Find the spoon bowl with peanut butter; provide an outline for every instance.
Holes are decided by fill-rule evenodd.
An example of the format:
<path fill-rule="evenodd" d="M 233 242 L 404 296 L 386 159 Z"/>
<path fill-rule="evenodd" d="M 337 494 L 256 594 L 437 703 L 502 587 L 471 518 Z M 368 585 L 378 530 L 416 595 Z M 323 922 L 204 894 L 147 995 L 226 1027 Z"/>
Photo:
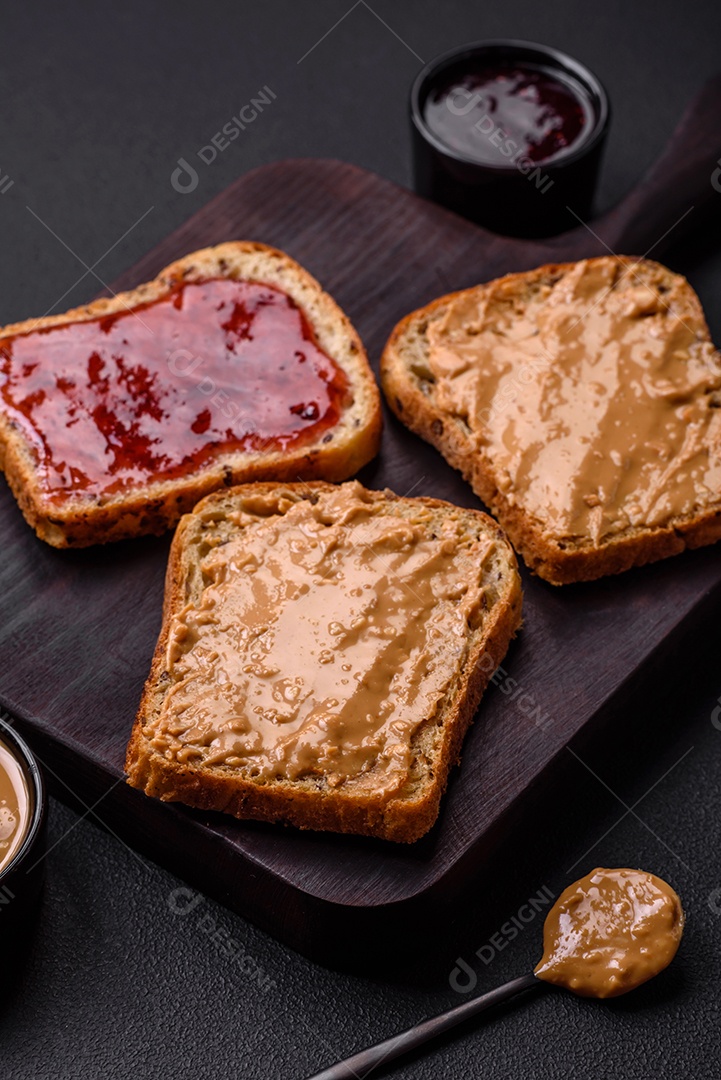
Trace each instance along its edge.
<path fill-rule="evenodd" d="M 346 1080 L 350 1076 L 363 1076 L 376 1066 L 396 1058 L 491 1007 L 506 1002 L 522 992 L 549 983 L 581 996 L 603 999 L 619 996 L 635 989 L 664 970 L 675 956 L 683 933 L 684 914 L 678 894 L 664 881 L 651 873 L 633 869 L 596 869 L 564 890 L 548 914 L 544 926 L 544 952 L 533 973 L 515 979 L 498 988 L 417 1025 L 396 1036 L 336 1064 L 314 1076 L 311 1080 Z"/>

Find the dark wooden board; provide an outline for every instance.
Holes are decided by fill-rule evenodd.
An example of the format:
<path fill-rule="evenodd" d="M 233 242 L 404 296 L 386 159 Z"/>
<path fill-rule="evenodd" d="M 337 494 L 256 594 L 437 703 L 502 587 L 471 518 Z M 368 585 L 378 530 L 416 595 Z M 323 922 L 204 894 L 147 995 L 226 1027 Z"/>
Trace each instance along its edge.
<path fill-rule="evenodd" d="M 619 711 L 628 686 L 661 655 L 721 591 L 719 549 L 700 550 L 607 581 L 557 589 L 525 575 L 525 627 L 503 665 L 516 684 L 490 688 L 465 745 L 463 767 L 454 771 L 439 822 L 426 839 L 408 846 L 245 823 L 150 800 L 121 782 L 125 746 L 159 627 L 163 578 L 169 538 L 146 539 L 76 552 L 57 552 L 34 538 L 4 486 L 0 498 L 4 557 L 0 572 L 2 675 L 0 699 L 36 748 L 58 795 L 78 798 L 124 840 L 308 953 L 326 958 L 327 933 L 349 936 L 394 912 L 398 931 L 414 932 L 412 913 L 441 900 L 486 854 L 494 839 L 572 739 Z M 657 254 L 717 196 L 708 180 L 721 149 L 711 138 L 721 104 L 721 84 L 716 80 L 690 108 L 660 162 L 619 208 L 600 221 L 547 243 L 506 240 L 488 233 L 368 172 L 339 162 L 307 160 L 274 163 L 241 178 L 114 283 L 114 289 L 133 287 L 188 250 L 234 238 L 253 238 L 284 248 L 312 271 L 350 314 L 375 364 L 395 320 L 440 293 L 550 261 L 582 257 L 607 250 Z M 432 449 L 387 417 L 382 453 L 361 475 L 367 485 L 441 497 L 468 506 L 478 505 L 471 491 Z M 682 225 L 663 236 L 693 204 Z"/>

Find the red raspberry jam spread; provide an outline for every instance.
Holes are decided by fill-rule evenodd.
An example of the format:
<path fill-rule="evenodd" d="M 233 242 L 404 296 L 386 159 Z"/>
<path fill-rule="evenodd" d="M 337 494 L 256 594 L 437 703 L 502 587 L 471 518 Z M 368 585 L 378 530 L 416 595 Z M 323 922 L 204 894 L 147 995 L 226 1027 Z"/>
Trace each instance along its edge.
<path fill-rule="evenodd" d="M 592 110 L 580 87 L 535 66 L 505 62 L 456 72 L 433 87 L 426 100 L 424 114 L 428 128 L 449 148 L 481 164 L 509 167 L 520 156 L 535 163 L 548 162 L 574 144 L 588 126 Z"/>
<path fill-rule="evenodd" d="M 151 479 L 175 479 L 188 474 L 224 452 L 284 451 L 315 439 L 338 422 L 347 397 L 348 381 L 340 367 L 320 348 L 308 319 L 289 295 L 270 284 L 222 279 L 177 283 L 161 298 L 109 315 L 28 332 L 0 341 L 0 388 L 5 413 L 19 426 L 36 451 L 43 490 L 54 502 L 78 495 L 109 496 Z"/>

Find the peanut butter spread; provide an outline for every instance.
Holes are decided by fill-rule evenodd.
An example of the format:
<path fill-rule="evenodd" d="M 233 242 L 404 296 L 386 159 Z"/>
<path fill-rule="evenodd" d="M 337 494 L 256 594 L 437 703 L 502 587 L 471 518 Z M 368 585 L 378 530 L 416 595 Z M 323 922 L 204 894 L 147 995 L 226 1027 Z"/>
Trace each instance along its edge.
<path fill-rule="evenodd" d="M 26 834 L 30 816 L 30 799 L 28 785 L 23 771 L 12 752 L 0 740 L 0 872 L 8 865 L 20 847 Z"/>
<path fill-rule="evenodd" d="M 633 869 L 598 869 L 565 889 L 548 915 L 544 927 L 544 955 L 534 971 L 538 978 L 566 988 L 581 996 L 604 998 L 616 996 L 634 989 L 666 968 L 675 955 L 683 932 L 684 916 L 679 898 L 671 887 L 654 875 Z"/>
<path fill-rule="evenodd" d="M 411 519 L 386 498 L 374 499 L 355 481 L 318 495 L 317 501 L 254 496 L 236 516 L 237 532 L 203 558 L 203 591 L 173 618 L 167 648 L 167 669 L 171 680 L 151 744 L 168 757 L 190 765 L 240 767 L 252 777 L 291 779 L 321 776 L 332 788 L 351 781 L 354 790 L 391 795 L 407 781 L 412 762 L 411 743 L 419 724 L 432 717 L 463 667 L 471 626 L 477 626 L 484 607 L 483 564 L 494 543 L 466 535 L 460 521 L 419 506 Z"/>
<path fill-rule="evenodd" d="M 439 407 L 466 422 L 472 443 L 490 457 L 500 490 L 511 505 L 520 504 L 556 537 L 590 538 L 596 545 L 606 537 L 642 525 L 663 525 L 721 500 L 721 365 L 700 313 L 693 305 L 674 298 L 681 288 L 679 278 L 672 290 L 663 276 L 626 267 L 617 259 L 603 258 L 579 262 L 552 284 L 541 284 L 520 297 L 513 279 L 459 295 L 427 329 L 430 366 Z"/>

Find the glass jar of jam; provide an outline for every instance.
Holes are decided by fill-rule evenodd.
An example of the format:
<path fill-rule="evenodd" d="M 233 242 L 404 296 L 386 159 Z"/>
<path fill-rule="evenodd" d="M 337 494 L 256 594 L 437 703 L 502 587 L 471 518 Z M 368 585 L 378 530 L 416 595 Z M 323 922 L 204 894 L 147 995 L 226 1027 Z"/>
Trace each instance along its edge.
<path fill-rule="evenodd" d="M 589 216 L 609 119 L 608 98 L 601 84 L 589 70 L 557 50 L 521 41 L 503 40 L 466 45 L 432 61 L 417 76 L 410 94 L 416 191 L 494 231 L 508 235 L 535 237 L 548 236 L 572 228 Z"/>

